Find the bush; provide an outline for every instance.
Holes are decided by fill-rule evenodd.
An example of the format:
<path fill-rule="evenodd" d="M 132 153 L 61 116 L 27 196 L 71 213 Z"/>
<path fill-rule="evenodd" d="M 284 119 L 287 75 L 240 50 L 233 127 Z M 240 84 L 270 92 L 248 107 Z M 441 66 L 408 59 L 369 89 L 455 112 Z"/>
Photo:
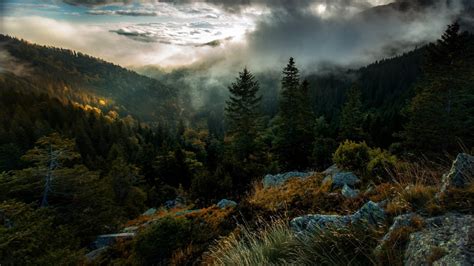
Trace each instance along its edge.
<path fill-rule="evenodd" d="M 369 148 L 365 142 L 357 143 L 352 141 L 346 140 L 345 142 L 341 143 L 336 151 L 333 155 L 333 160 L 335 164 L 339 167 L 343 169 L 352 171 L 356 172 L 360 174 L 365 172 L 368 162 L 370 161 Z"/>
<path fill-rule="evenodd" d="M 143 264 L 148 265 L 166 264 L 166 262 L 171 256 L 174 251 L 185 246 L 190 242 L 191 224 L 189 221 L 184 218 L 180 218 L 164 217 L 140 234 L 138 236 L 133 248 L 134 253 L 138 261 Z"/>
<path fill-rule="evenodd" d="M 395 171 L 397 163 L 397 158 L 386 151 L 385 151 L 378 148 L 370 150 L 369 154 L 371 159 L 367 165 L 367 172 L 370 177 L 372 177 L 372 180 L 378 183 L 388 180 L 393 172 Z"/>

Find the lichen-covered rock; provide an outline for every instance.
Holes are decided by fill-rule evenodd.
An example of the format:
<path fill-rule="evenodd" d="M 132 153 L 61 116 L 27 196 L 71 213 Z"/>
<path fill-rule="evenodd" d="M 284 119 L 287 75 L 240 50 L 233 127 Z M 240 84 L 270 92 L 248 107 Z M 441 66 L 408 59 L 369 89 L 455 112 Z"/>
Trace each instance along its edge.
<path fill-rule="evenodd" d="M 349 198 L 354 198 L 358 196 L 359 194 L 359 190 L 357 190 L 353 189 L 346 185 L 345 184 L 341 191 L 341 193 L 344 197 Z"/>
<path fill-rule="evenodd" d="M 318 229 L 324 229 L 331 226 L 336 226 L 338 227 L 345 226 L 351 221 L 350 216 L 332 215 L 324 215 L 317 214 L 313 215 L 307 215 L 299 217 L 293 219 L 290 223 L 291 228 L 296 232 L 300 233 L 305 232 L 311 232 Z"/>
<path fill-rule="evenodd" d="M 385 213 L 384 209 L 379 206 L 378 204 L 371 201 L 369 201 L 363 206 L 357 212 L 352 215 L 351 220 L 352 223 L 367 223 L 373 225 L 382 224 L 385 220 Z"/>
<path fill-rule="evenodd" d="M 237 205 L 238 204 L 234 201 L 225 199 L 223 199 L 217 203 L 217 207 L 221 208 L 222 209 L 223 209 L 231 207 L 236 207 Z"/>
<path fill-rule="evenodd" d="M 420 231 L 411 234 L 407 248 L 405 252 L 405 265 L 458 265 L 463 266 L 474 265 L 474 215 L 447 214 L 447 215 L 431 218 L 425 220 L 426 224 L 424 229 Z"/>
<path fill-rule="evenodd" d="M 445 192 L 448 188 L 462 188 L 466 186 L 471 182 L 473 182 L 474 178 L 474 156 L 469 155 L 461 152 L 453 163 L 451 168 L 449 172 L 443 175 L 442 182 L 441 193 Z"/>
<path fill-rule="evenodd" d="M 264 178 L 262 182 L 264 188 L 275 187 L 277 187 L 282 185 L 288 180 L 292 178 L 306 178 L 312 174 L 313 173 L 299 172 L 289 172 L 280 174 L 273 175 L 267 174 Z"/>
<path fill-rule="evenodd" d="M 328 176 L 332 176 L 337 173 L 342 172 L 337 166 L 337 164 L 336 166 L 335 164 L 331 166 L 322 172 L 323 175 Z"/>
<path fill-rule="evenodd" d="M 332 185 L 332 189 L 342 188 L 346 185 L 352 188 L 356 186 L 360 181 L 360 180 L 356 175 L 351 172 L 338 172 L 331 176 L 331 175 L 326 176 L 323 180 L 323 183 L 331 182 Z"/>
<path fill-rule="evenodd" d="M 157 209 L 155 208 L 151 208 L 149 209 L 142 214 L 144 216 L 149 216 L 154 215 L 157 211 Z"/>
<path fill-rule="evenodd" d="M 177 198 L 173 200 L 169 200 L 164 203 L 164 207 L 167 209 L 181 208 L 185 206 L 184 201 L 181 197 L 177 197 Z"/>
<path fill-rule="evenodd" d="M 290 223 L 291 228 L 296 232 L 300 233 L 305 232 L 311 232 L 317 229 L 323 230 L 329 226 L 333 226 L 342 227 L 351 224 L 367 225 L 368 224 L 373 225 L 382 224 L 385 220 L 385 214 L 384 210 L 375 203 L 370 201 L 355 213 L 351 215 L 323 215 L 319 214 L 307 215 L 294 218 Z"/>

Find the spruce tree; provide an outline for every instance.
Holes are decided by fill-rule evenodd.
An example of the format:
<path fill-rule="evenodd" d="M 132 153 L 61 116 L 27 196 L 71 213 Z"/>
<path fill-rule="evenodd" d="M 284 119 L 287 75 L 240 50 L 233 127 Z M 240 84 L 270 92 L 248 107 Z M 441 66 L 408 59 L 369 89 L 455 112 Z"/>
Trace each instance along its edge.
<path fill-rule="evenodd" d="M 341 113 L 340 130 L 340 134 L 339 136 L 340 140 L 346 140 L 361 141 L 365 139 L 366 135 L 364 132 L 362 125 L 364 121 L 364 114 L 362 110 L 362 106 L 361 93 L 358 85 L 353 85 L 347 94 L 347 98 L 346 102 L 343 107 Z"/>
<path fill-rule="evenodd" d="M 474 84 L 474 48 L 468 34 L 460 32 L 459 24 L 449 25 L 442 37 L 437 43 L 429 46 L 429 51 L 423 68 L 424 76 L 418 83 L 416 87 L 416 93 L 406 110 L 408 120 L 403 133 L 405 147 L 412 151 L 425 154 L 430 156 L 442 152 L 460 152 L 462 145 L 471 149 L 474 139 Z"/>
<path fill-rule="evenodd" d="M 289 62 L 283 71 L 280 105 L 278 114 L 276 119 L 275 138 L 273 142 L 273 146 L 278 157 L 280 165 L 284 170 L 290 170 L 303 169 L 309 166 L 309 160 L 312 152 L 313 132 L 313 115 L 311 109 L 309 98 L 309 83 L 305 80 L 301 85 L 299 71 L 296 66 L 293 58 L 290 58 Z"/>
<path fill-rule="evenodd" d="M 229 86 L 230 97 L 226 103 L 225 112 L 227 125 L 226 142 L 228 157 L 236 170 L 236 173 L 240 172 L 237 183 L 241 184 L 249 181 L 252 175 L 258 175 L 262 174 L 262 164 L 264 163 L 262 157 L 263 148 L 260 139 L 262 128 L 262 117 L 260 109 L 261 97 L 258 95 L 259 91 L 259 85 L 254 76 L 250 73 L 248 69 L 244 68 L 235 82 Z"/>
<path fill-rule="evenodd" d="M 255 147 L 254 143 L 261 130 L 261 120 L 260 107 L 261 97 L 257 95 L 259 90 L 259 85 L 254 76 L 249 72 L 247 68 L 244 69 L 236 80 L 229 88 L 230 95 L 229 99 L 226 103 L 225 113 L 226 115 L 228 128 L 226 136 L 232 138 L 233 144 L 233 155 L 239 160 L 246 161 L 255 151 Z"/>

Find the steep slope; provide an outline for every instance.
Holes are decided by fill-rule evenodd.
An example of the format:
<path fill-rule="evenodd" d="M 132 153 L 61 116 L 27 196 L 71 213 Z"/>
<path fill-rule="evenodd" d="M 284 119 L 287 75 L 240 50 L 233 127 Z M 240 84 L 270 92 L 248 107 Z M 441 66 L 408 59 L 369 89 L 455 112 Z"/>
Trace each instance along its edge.
<path fill-rule="evenodd" d="M 104 112 L 114 111 L 122 116 L 131 115 L 144 121 L 151 122 L 165 122 L 175 120 L 180 109 L 177 98 L 178 92 L 153 79 L 142 76 L 134 72 L 121 67 L 87 55 L 69 50 L 38 45 L 0 34 L 0 44 L 2 48 L 3 66 L 3 72 L 11 72 L 17 75 L 3 75 L 0 86 L 3 90 L 14 84 L 26 90 L 35 90 L 49 94 L 62 99 L 67 99 L 81 104 L 99 108 Z"/>

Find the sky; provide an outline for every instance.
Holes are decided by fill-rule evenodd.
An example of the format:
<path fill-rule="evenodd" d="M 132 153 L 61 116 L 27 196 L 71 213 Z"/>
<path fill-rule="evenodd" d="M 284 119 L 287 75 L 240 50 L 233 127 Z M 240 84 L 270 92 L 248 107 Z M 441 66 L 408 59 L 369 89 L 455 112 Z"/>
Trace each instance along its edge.
<path fill-rule="evenodd" d="M 306 68 L 317 69 L 327 65 L 350 66 L 362 65 L 412 49 L 427 42 L 437 40 L 447 25 L 464 12 L 470 0 L 200 0 L 169 0 L 165 1 L 147 0 L 3 0 L 0 8 L 1 16 L 0 32 L 41 44 L 67 48 L 83 52 L 126 67 L 136 67 L 152 65 L 167 69 L 183 67 L 205 67 L 215 72 L 233 71 L 245 66 L 262 71 L 284 65 L 291 55 L 299 64 Z"/>

